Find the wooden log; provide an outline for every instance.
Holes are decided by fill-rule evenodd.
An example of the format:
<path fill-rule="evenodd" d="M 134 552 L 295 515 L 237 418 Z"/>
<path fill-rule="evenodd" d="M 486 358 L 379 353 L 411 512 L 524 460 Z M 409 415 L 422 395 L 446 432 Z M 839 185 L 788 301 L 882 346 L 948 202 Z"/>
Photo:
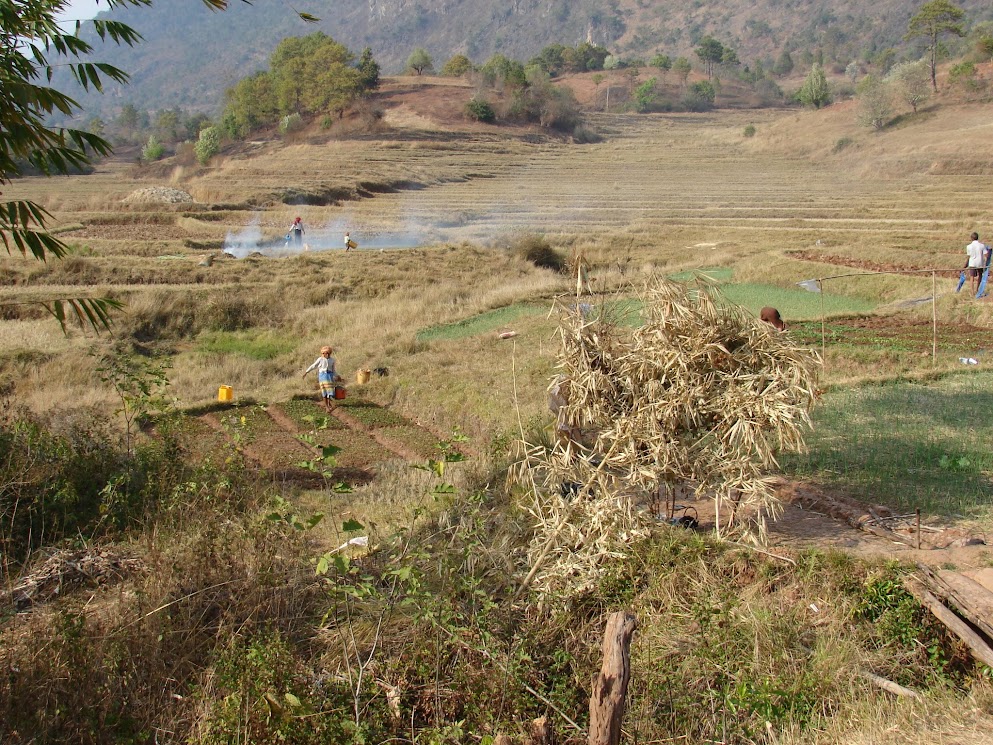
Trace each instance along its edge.
<path fill-rule="evenodd" d="M 938 572 L 937 579 L 945 589 L 947 597 L 967 620 L 986 635 L 986 640 L 993 642 L 993 594 L 979 583 L 957 572 L 953 572 L 946 569 Z"/>
<path fill-rule="evenodd" d="M 993 666 L 993 649 L 964 621 L 948 608 L 932 593 L 916 582 L 908 581 L 904 583 L 907 590 L 935 615 L 935 617 L 968 646 L 977 660 L 989 666 Z"/>
<path fill-rule="evenodd" d="M 881 689 L 893 694 L 901 697 L 920 698 L 920 694 L 913 690 L 900 685 L 887 679 L 867 671 L 862 670 L 858 672 L 862 677 L 868 680 Z"/>
<path fill-rule="evenodd" d="M 617 745 L 620 740 L 627 688 L 630 675 L 630 642 L 638 621 L 634 615 L 624 612 L 615 612 L 608 618 L 604 635 L 602 668 L 594 684 L 590 704 L 589 745 Z"/>

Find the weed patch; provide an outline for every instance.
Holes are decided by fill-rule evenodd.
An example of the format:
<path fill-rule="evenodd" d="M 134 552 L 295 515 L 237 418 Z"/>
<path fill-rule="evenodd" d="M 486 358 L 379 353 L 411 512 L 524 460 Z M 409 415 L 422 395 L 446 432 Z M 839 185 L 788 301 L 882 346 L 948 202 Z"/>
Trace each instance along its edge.
<path fill-rule="evenodd" d="M 497 330 L 511 323 L 520 318 L 538 315 L 547 312 L 546 308 L 531 304 L 519 303 L 483 313 L 458 322 L 430 327 L 419 331 L 416 336 L 417 341 L 422 342 L 461 339 Z"/>
<path fill-rule="evenodd" d="M 814 428 L 808 439 L 809 453 L 783 456 L 784 470 L 798 477 L 812 479 L 840 488 L 863 501 L 883 503 L 905 512 L 918 507 L 930 514 L 982 516 L 988 514 L 993 496 L 993 454 L 989 448 L 993 427 L 982 413 L 993 407 L 993 373 L 979 373 L 974 375 L 949 377 L 926 385 L 905 383 L 826 393 L 813 413 Z"/>
<path fill-rule="evenodd" d="M 209 332 L 200 335 L 197 340 L 197 350 L 202 353 L 238 355 L 254 360 L 271 360 L 295 350 L 297 344 L 284 336 L 278 336 L 270 332 L 247 331 L 249 332 Z"/>

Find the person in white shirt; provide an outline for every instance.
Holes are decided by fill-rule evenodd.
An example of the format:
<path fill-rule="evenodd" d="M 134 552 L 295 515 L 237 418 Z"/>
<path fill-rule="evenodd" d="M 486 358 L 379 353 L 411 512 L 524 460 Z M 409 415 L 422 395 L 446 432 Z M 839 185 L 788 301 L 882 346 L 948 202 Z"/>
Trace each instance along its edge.
<path fill-rule="evenodd" d="M 321 356 L 302 373 L 304 378 L 311 370 L 318 369 L 318 379 L 322 397 L 327 411 L 331 412 L 334 399 L 335 382 L 341 380 L 336 370 L 336 361 L 332 356 L 333 350 L 331 346 L 327 345 L 321 348 Z"/>
<path fill-rule="evenodd" d="M 985 268 L 988 250 L 987 246 L 980 242 L 978 233 L 974 232 L 971 234 L 972 242 L 965 247 L 968 258 L 966 265 L 966 269 L 970 278 L 973 296 L 978 293 L 979 286 L 981 277 Z"/>

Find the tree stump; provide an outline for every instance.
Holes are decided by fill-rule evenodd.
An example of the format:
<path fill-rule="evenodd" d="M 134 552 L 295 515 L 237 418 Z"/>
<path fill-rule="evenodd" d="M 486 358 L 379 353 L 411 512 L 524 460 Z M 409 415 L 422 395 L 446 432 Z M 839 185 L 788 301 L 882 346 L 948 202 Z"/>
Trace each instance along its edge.
<path fill-rule="evenodd" d="M 616 745 L 620 742 L 622 720 L 624 712 L 626 693 L 630 675 L 630 642 L 638 621 L 635 616 L 626 612 L 616 612 L 609 617 L 605 629 L 603 647 L 604 658 L 601 670 L 594 684 L 590 704 L 589 745 Z"/>

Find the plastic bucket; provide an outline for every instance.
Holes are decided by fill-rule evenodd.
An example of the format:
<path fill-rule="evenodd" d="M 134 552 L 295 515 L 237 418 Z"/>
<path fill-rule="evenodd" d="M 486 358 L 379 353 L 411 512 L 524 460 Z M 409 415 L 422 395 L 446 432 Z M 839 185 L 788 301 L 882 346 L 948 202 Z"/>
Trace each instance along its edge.
<path fill-rule="evenodd" d="M 357 371 L 357 384 L 365 384 L 369 382 L 371 375 L 371 370 L 365 369 L 361 369 Z"/>
<path fill-rule="evenodd" d="M 225 385 L 221 385 L 218 390 L 218 402 L 231 402 L 233 399 L 233 390 L 231 386 Z"/>
<path fill-rule="evenodd" d="M 341 400 L 346 398 L 346 388 L 343 386 L 335 386 L 333 394 L 335 400 Z"/>

